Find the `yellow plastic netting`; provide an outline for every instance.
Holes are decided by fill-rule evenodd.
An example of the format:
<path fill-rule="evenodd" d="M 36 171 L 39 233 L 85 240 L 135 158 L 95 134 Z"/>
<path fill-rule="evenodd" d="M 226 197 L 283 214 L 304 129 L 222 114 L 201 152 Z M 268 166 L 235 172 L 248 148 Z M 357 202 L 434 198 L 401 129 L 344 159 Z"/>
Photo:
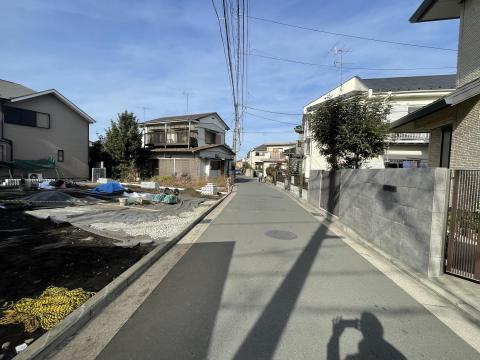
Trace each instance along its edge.
<path fill-rule="evenodd" d="M 3 311 L 3 316 L 0 320 L 0 325 L 24 323 L 25 331 L 30 333 L 35 331 L 40 327 L 43 329 L 48 330 L 55 326 L 60 321 L 94 295 L 96 293 L 86 291 L 80 288 L 69 290 L 65 288 L 49 286 L 37 299 L 29 298 L 23 298 Z"/>

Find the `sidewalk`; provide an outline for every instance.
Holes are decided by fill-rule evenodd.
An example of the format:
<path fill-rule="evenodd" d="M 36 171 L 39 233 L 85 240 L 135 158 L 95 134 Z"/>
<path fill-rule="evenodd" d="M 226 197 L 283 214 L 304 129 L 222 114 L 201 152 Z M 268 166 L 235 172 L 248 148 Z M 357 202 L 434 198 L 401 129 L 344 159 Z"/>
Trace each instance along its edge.
<path fill-rule="evenodd" d="M 354 249 L 349 239 L 331 230 L 326 222 L 321 223 L 286 195 L 266 185 L 245 179 L 239 184 L 237 195 L 210 225 L 200 238 L 180 260 L 101 352 L 97 359 L 326 359 L 338 359 L 353 353 L 362 358 L 397 359 L 478 359 L 479 354 L 466 342 L 478 344 L 479 329 L 470 325 L 460 330 L 461 318 L 457 309 L 421 288 L 412 280 L 374 257 L 369 258 L 368 252 Z M 332 328 L 332 319 L 343 318 Z M 450 329 L 455 327 L 464 339 Z"/>
<path fill-rule="evenodd" d="M 465 313 L 470 318 L 469 320 L 480 325 L 480 284 L 447 274 L 436 278 L 429 278 L 413 271 L 402 264 L 397 260 L 376 247 L 371 243 L 362 239 L 356 238 L 355 240 L 370 248 L 384 257 L 423 285 L 427 287 Z M 325 221 L 324 210 L 315 207 L 303 199 L 298 198 L 295 194 L 286 190 L 280 189 L 279 191 L 284 192 L 306 210 L 313 214 L 322 214 L 315 216 L 320 221 Z M 336 230 L 345 234 L 346 229 L 351 238 L 352 229 L 348 229 L 333 216 L 328 216 L 328 222 L 337 225 Z M 280 188 L 274 187 L 278 190 Z"/>

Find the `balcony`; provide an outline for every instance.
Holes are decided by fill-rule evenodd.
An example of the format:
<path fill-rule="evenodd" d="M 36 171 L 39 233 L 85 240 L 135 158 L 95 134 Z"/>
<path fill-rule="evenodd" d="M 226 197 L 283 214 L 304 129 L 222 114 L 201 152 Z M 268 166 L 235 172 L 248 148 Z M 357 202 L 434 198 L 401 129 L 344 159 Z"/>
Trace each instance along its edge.
<path fill-rule="evenodd" d="M 391 142 L 398 143 L 408 143 L 427 144 L 429 143 L 430 135 L 429 133 L 394 133 L 396 134 L 391 134 Z"/>
<path fill-rule="evenodd" d="M 168 130 L 166 131 L 158 130 L 156 131 L 151 131 L 144 134 L 144 143 L 146 147 L 155 147 L 178 146 L 191 146 L 195 147 L 198 146 L 197 136 L 197 132 L 190 131 L 190 137 L 187 130 Z"/>

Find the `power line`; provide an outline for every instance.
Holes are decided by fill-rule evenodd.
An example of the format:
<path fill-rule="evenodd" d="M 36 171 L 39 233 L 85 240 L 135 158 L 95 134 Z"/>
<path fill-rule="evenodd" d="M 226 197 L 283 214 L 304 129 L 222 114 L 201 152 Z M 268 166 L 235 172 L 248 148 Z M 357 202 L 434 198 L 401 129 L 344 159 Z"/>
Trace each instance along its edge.
<path fill-rule="evenodd" d="M 259 111 L 264 112 L 275 114 L 287 115 L 291 116 L 295 116 L 299 115 L 303 116 L 305 114 L 301 113 L 289 113 L 274 111 L 257 108 L 244 105 L 246 106 L 243 107 L 250 109 Z"/>
<path fill-rule="evenodd" d="M 428 67 L 406 68 L 382 68 L 360 67 L 355 67 L 343 66 L 344 69 L 355 70 L 383 71 L 404 71 L 427 70 L 436 70 L 455 69 L 457 68 L 452 66 L 446 67 Z M 333 70 L 340 71 L 340 70 L 337 66 L 324 64 L 313 63 L 285 58 L 249 53 L 250 56 L 252 56 L 274 60 L 293 63 L 304 65 L 314 66 L 326 68 Z"/>
<path fill-rule="evenodd" d="M 290 125 L 295 125 L 293 126 L 299 125 L 298 121 L 297 123 L 283 121 L 269 118 L 254 114 L 253 114 L 249 112 L 245 111 L 246 114 L 259 118 L 266 120 L 275 122 Z"/>
<path fill-rule="evenodd" d="M 275 24 L 284 26 L 294 28 L 316 32 L 330 35 L 337 36 L 352 38 L 369 41 L 403 46 L 423 48 L 454 52 L 458 51 L 455 49 L 447 48 L 418 44 L 403 42 L 381 39 L 370 37 L 366 37 L 355 35 L 334 32 L 303 26 L 291 24 L 286 23 L 275 20 L 250 16 L 248 17 L 252 19 Z"/>

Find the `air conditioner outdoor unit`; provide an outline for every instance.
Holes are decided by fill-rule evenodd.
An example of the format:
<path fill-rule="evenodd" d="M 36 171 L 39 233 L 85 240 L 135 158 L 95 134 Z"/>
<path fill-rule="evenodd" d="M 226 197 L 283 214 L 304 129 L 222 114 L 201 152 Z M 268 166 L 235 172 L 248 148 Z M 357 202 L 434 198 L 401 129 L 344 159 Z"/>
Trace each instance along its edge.
<path fill-rule="evenodd" d="M 43 178 L 42 173 L 29 173 L 28 176 L 29 179 L 41 179 Z"/>

